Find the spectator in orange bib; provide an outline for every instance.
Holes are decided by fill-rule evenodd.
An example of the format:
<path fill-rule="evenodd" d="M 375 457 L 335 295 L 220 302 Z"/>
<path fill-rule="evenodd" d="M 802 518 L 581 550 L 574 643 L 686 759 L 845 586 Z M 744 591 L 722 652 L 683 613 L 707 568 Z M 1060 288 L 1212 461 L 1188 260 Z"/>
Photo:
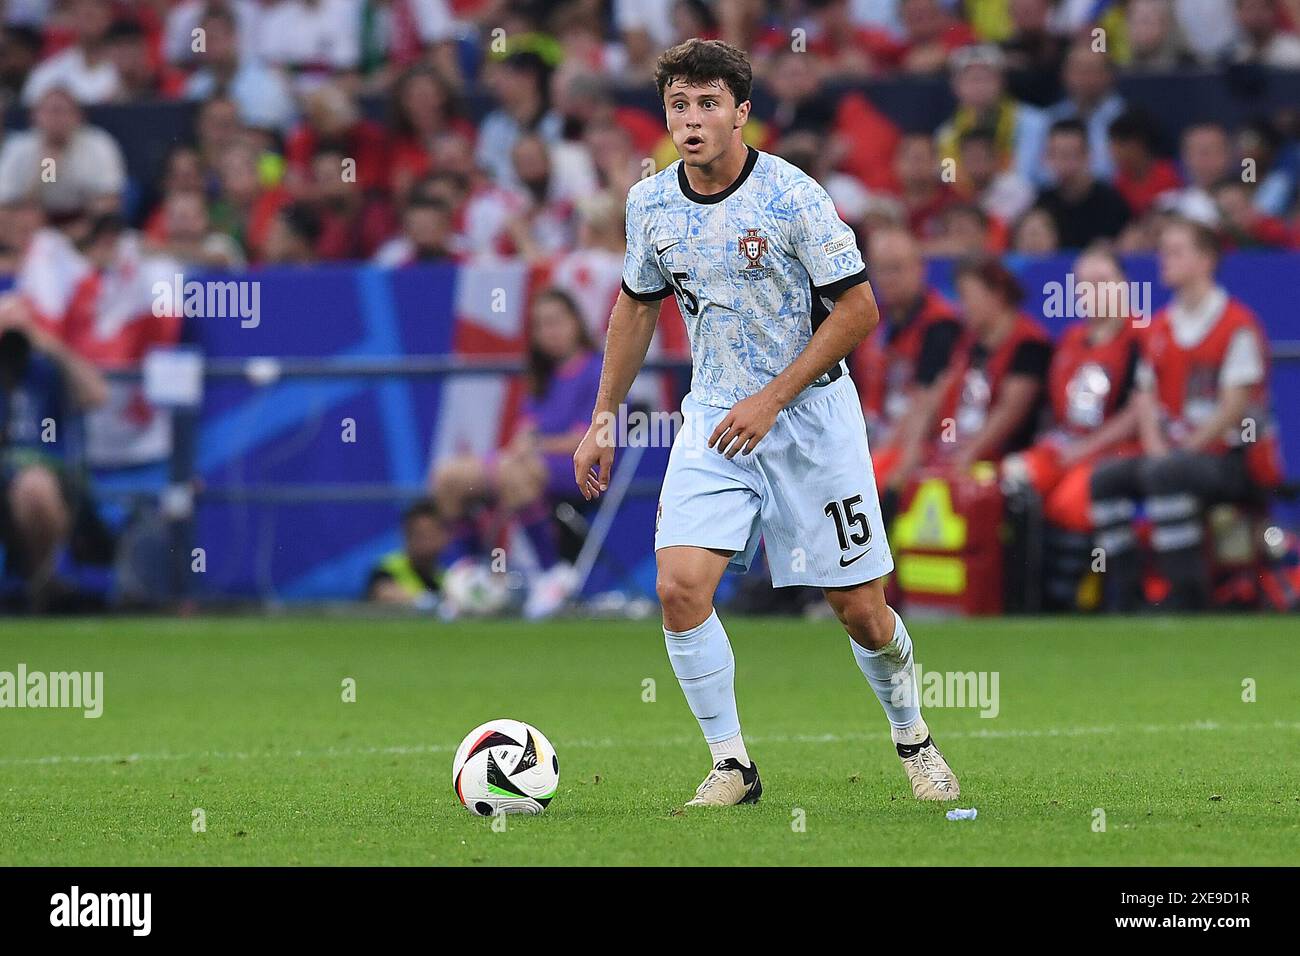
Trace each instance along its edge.
<path fill-rule="evenodd" d="M 1019 310 L 1024 293 L 1012 273 L 995 258 L 964 259 L 955 273 L 965 329 L 937 391 L 929 420 L 938 424 L 939 440 L 932 448 L 933 460 L 960 473 L 981 461 L 1000 461 L 1006 454 L 1027 448 L 1035 434 L 1052 351 L 1050 336 L 1038 323 Z"/>
<path fill-rule="evenodd" d="M 953 306 L 925 283 L 925 263 L 915 238 L 900 226 L 874 230 L 869 241 L 870 278 L 879 300 L 882 320 L 872 334 L 852 354 L 850 363 L 868 425 L 877 484 L 886 499 L 898 493 L 917 463 L 915 454 L 927 422 L 922 417 L 928 405 L 924 393 L 933 388 L 948 365 L 962 330 Z M 904 447 L 913 449 L 912 458 L 899 468 Z"/>
<path fill-rule="evenodd" d="M 1074 297 L 1068 303 L 1080 316 L 1066 331 L 1056 347 L 1046 385 L 1054 425 L 1027 450 L 1007 456 L 1002 465 L 1003 486 L 1010 493 L 1031 493 L 1045 521 L 1044 562 L 1048 602 L 1057 607 L 1075 607 L 1079 583 L 1083 581 L 1092 542 L 1090 480 L 1099 459 L 1138 454 L 1136 409 L 1131 400 L 1140 350 L 1143 303 L 1135 300 L 1120 263 L 1106 246 L 1091 246 L 1073 265 Z"/>
<path fill-rule="evenodd" d="M 1192 610 L 1206 606 L 1210 583 L 1202 545 L 1204 508 L 1209 503 L 1247 498 L 1254 489 L 1270 489 L 1281 481 L 1281 463 L 1270 409 L 1267 340 L 1254 314 L 1214 282 L 1219 253 L 1215 233 L 1199 223 L 1173 219 L 1161 231 L 1158 250 L 1161 280 L 1174 291 L 1171 303 L 1157 314 L 1145 336 L 1135 398 L 1142 455 L 1098 465 L 1090 482 L 1098 545 L 1106 556 L 1105 595 L 1107 606 L 1121 611 L 1136 608 L 1141 597 L 1141 565 L 1133 522 L 1140 502 L 1152 524 L 1151 544 L 1157 568 L 1169 585 L 1161 603 L 1165 610 Z"/>

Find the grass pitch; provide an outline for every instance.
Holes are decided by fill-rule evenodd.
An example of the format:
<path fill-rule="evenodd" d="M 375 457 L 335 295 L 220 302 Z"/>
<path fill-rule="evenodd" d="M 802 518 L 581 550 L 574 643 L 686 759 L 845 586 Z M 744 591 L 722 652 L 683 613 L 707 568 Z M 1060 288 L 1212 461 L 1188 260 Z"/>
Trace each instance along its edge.
<path fill-rule="evenodd" d="M 927 708 L 929 725 L 963 783 L 958 806 L 979 808 L 976 821 L 949 822 L 943 805 L 912 801 L 880 710 L 836 624 L 727 617 L 738 664 L 738 695 L 749 749 L 764 774 L 765 798 L 755 807 L 676 813 L 708 769 L 708 754 L 670 670 L 657 623 L 566 621 L 537 625 L 322 618 L 64 621 L 9 621 L 0 626 L 0 671 L 104 671 L 104 714 L 96 720 L 68 710 L 0 710 L 0 863 L 29 865 L 556 864 L 1294 865 L 1300 858 L 1300 620 L 1276 617 L 910 621 L 923 671 L 999 672 L 999 713 L 984 719 L 977 708 Z M 562 781 L 551 807 L 538 818 L 509 817 L 500 833 L 460 807 L 451 790 L 450 763 L 459 740 L 476 724 L 499 715 L 528 720 L 543 729 L 559 752 Z M 356 680 L 356 702 L 342 701 L 344 679 Z M 1242 701 L 1247 678 L 1254 681 L 1256 701 Z"/>

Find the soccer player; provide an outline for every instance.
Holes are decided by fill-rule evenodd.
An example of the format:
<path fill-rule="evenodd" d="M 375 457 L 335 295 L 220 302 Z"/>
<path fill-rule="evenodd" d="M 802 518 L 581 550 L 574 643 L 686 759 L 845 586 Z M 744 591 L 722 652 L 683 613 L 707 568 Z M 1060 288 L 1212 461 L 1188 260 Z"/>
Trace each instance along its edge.
<path fill-rule="evenodd" d="M 744 53 L 720 41 L 690 40 L 661 54 L 655 77 L 679 161 L 633 186 L 627 198 L 627 245 L 622 288 L 611 315 L 601 381 L 591 427 L 574 454 L 575 479 L 588 500 L 607 490 L 614 454 L 608 426 L 644 360 L 663 297 L 675 294 L 689 331 L 693 363 L 692 387 L 682 406 L 684 422 L 671 450 L 656 522 L 657 586 L 669 659 L 712 753 L 713 767 L 688 805 L 721 806 L 756 802 L 763 788 L 742 736 L 734 689 L 734 659 L 727 634 L 711 604 L 726 567 L 746 569 L 763 536 L 775 586 L 819 585 L 847 631 L 856 660 L 884 708 L 915 797 L 942 801 L 958 797 L 958 781 L 934 742 L 918 707 L 911 640 L 903 621 L 885 602 L 883 578 L 894 566 L 883 528 L 862 410 L 843 360 L 874 329 L 879 316 L 853 232 L 838 218 L 826 191 L 792 164 L 746 146 L 741 134 L 750 113 L 751 67 Z"/>

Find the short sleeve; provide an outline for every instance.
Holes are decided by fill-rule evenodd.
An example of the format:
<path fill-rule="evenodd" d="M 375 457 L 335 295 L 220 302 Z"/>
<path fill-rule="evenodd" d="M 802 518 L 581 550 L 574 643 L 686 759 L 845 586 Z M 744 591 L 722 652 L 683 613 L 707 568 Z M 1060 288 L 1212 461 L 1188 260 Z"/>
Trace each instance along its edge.
<path fill-rule="evenodd" d="M 666 297 L 672 292 L 658 266 L 654 250 L 648 238 L 644 217 L 633 194 L 629 193 L 626 209 L 626 250 L 622 278 L 622 288 L 626 294 L 640 301 L 655 301 Z"/>
<path fill-rule="evenodd" d="M 1252 329 L 1242 328 L 1235 333 L 1230 341 L 1220 372 L 1220 386 L 1224 388 L 1255 385 L 1264 380 L 1266 372 L 1263 357 L 1256 334 Z"/>
<path fill-rule="evenodd" d="M 1009 368 L 1011 374 L 1027 375 L 1042 380 L 1046 379 L 1052 356 L 1051 346 L 1046 341 L 1028 340 L 1018 346 L 1012 356 Z"/>
<path fill-rule="evenodd" d="M 823 187 L 809 177 L 795 183 L 791 199 L 791 228 L 790 239 L 795 255 L 805 267 L 818 294 L 833 300 L 853 286 L 868 280 L 854 231 L 839 218 L 832 200 Z"/>

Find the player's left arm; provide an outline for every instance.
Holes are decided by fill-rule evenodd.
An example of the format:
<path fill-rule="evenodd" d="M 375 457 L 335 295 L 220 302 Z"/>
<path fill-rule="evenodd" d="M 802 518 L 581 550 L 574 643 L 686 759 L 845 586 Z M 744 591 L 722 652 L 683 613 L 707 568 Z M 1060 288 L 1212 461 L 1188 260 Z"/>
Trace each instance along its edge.
<path fill-rule="evenodd" d="M 847 356 L 879 323 L 879 312 L 852 229 L 840 220 L 826 191 L 812 179 L 804 179 L 791 195 L 791 243 L 795 254 L 807 270 L 816 294 L 834 301 L 829 315 L 820 323 L 804 350 L 760 391 L 736 404 L 712 433 L 708 444 L 731 458 L 739 452 L 749 454 L 773 426 L 777 415 L 792 399 Z"/>

